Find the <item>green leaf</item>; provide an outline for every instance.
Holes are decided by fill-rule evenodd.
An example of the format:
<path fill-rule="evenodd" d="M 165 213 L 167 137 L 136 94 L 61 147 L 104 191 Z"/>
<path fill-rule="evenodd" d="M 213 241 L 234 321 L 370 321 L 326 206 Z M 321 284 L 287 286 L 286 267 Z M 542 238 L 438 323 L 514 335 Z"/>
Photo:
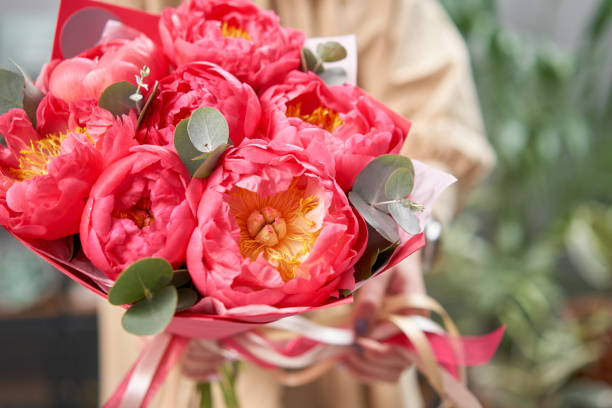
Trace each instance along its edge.
<path fill-rule="evenodd" d="M 201 164 L 198 168 L 193 174 L 193 177 L 198 178 L 205 178 L 209 176 L 214 170 L 216 166 L 218 161 L 221 156 L 229 146 L 228 144 L 221 144 L 216 149 L 209 153 L 206 153 Z"/>
<path fill-rule="evenodd" d="M 339 61 L 347 57 L 347 51 L 339 42 L 335 41 L 326 41 L 328 42 L 318 44 L 317 49 L 317 53 L 321 59 L 325 62 L 334 62 Z"/>
<path fill-rule="evenodd" d="M 318 74 L 319 76 L 328 86 L 341 85 L 348 81 L 348 74 L 343 68 L 339 67 L 332 67 L 334 68 L 329 68 Z"/>
<path fill-rule="evenodd" d="M 24 78 L 20 75 L 14 72 L 0 68 L 0 115 L 4 114 L 15 108 L 23 108 L 23 98 Z"/>
<path fill-rule="evenodd" d="M 150 298 L 146 298 L 134 304 L 127 310 L 122 319 L 122 325 L 125 330 L 136 335 L 154 335 L 163 332 L 174 316 L 178 300 L 177 289 L 173 286 L 166 286 L 158 292 L 152 294 Z"/>
<path fill-rule="evenodd" d="M 397 230 L 397 226 L 392 217 L 367 203 L 360 195 L 354 191 L 350 191 L 348 197 L 350 202 L 364 218 L 367 223 L 371 226 L 389 242 L 395 242 L 400 238 Z"/>
<path fill-rule="evenodd" d="M 178 301 L 176 309 L 177 312 L 183 311 L 196 304 L 199 298 L 197 292 L 190 288 L 182 288 L 177 290 L 178 297 Z"/>
<path fill-rule="evenodd" d="M 108 299 L 110 303 L 116 305 L 131 304 L 151 295 L 153 293 L 170 283 L 172 279 L 172 267 L 164 258 L 144 258 L 133 263 L 120 274 L 115 283 L 108 294 Z"/>
<path fill-rule="evenodd" d="M 410 206 L 406 206 L 401 203 L 397 202 L 397 203 L 388 204 L 388 208 L 393 218 L 400 226 L 403 230 L 410 234 L 414 235 L 420 233 L 420 228 L 418 220 L 413 210 Z"/>
<path fill-rule="evenodd" d="M 386 193 L 386 187 L 391 176 L 396 170 L 403 168 L 413 172 L 413 166 L 411 160 L 403 156 L 387 154 L 380 156 L 372 161 L 360 172 L 355 181 L 352 190 L 360 195 L 367 203 L 372 204 L 389 200 Z M 391 192 L 400 191 L 397 185 L 400 179 L 395 177 L 390 188 Z M 403 193 L 409 189 L 405 188 L 400 190 Z M 412 179 L 406 180 L 412 185 Z"/>
<path fill-rule="evenodd" d="M 185 165 L 192 176 L 196 172 L 205 160 L 202 156 L 202 152 L 198 151 L 192 144 L 187 131 L 188 119 L 184 119 L 176 126 L 174 134 L 174 145 L 177 152 L 182 161 Z"/>
<path fill-rule="evenodd" d="M 324 70 L 323 63 L 311 50 L 307 48 L 302 48 L 302 64 L 304 72 L 311 71 L 315 72 L 317 74 L 321 74 Z"/>
<path fill-rule="evenodd" d="M 141 127 L 140 126 L 150 105 L 155 97 L 158 90 L 159 85 L 159 81 L 155 81 L 155 83 L 151 92 L 146 102 L 139 115 L 137 123 L 137 129 Z"/>
<path fill-rule="evenodd" d="M 19 70 L 24 80 L 23 95 L 23 108 L 34 127 L 36 126 L 36 112 L 39 104 L 44 96 L 44 93 L 39 89 L 36 86 L 31 78 L 23 68 L 11 59 L 9 59 L 14 66 Z"/>
<path fill-rule="evenodd" d="M 399 244 L 399 241 L 391 243 L 385 239 L 375 230 L 372 227 L 368 226 L 368 241 L 366 249 L 364 253 L 355 266 L 355 281 L 358 282 L 368 279 L 389 261 L 395 250 Z"/>
<path fill-rule="evenodd" d="M 191 278 L 187 269 L 179 269 L 173 271 L 172 279 L 170 283 L 172 285 L 178 288 L 187 284 L 191 282 Z"/>
<path fill-rule="evenodd" d="M 208 107 L 201 107 L 192 112 L 188 122 L 187 129 L 188 135 L 191 142 L 194 147 L 201 152 L 211 152 L 221 145 L 228 143 L 229 137 L 229 129 L 227 121 L 223 115 L 216 109 Z"/>
<path fill-rule="evenodd" d="M 410 161 L 411 167 L 409 168 L 400 168 L 391 173 L 385 184 L 385 194 L 388 200 L 402 199 L 407 197 L 413 189 L 414 181 L 414 170 Z"/>
<path fill-rule="evenodd" d="M 110 111 L 113 115 L 118 116 L 129 113 L 131 109 L 137 109 L 137 104 L 129 97 L 137 92 L 137 87 L 126 81 L 122 81 L 113 84 L 106 88 L 100 97 L 98 103 L 100 107 Z"/>

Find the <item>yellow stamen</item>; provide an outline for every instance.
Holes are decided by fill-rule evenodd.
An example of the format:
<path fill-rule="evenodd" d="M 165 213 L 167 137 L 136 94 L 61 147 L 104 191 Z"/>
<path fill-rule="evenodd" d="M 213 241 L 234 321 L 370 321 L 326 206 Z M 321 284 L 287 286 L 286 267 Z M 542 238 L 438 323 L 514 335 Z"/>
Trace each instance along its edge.
<path fill-rule="evenodd" d="M 48 174 L 47 166 L 50 161 L 61 154 L 61 145 L 63 141 L 67 136 L 68 132 L 64 133 L 61 132 L 48 134 L 42 139 L 35 141 L 30 140 L 30 147 L 23 149 L 19 152 L 19 168 L 10 169 L 9 172 L 14 179 L 21 181 L 31 179 L 37 176 Z M 94 142 L 88 134 L 86 128 L 78 128 L 74 131 L 86 135 L 92 145 Z"/>
<path fill-rule="evenodd" d="M 265 197 L 245 189 L 236 187 L 229 193 L 229 200 L 230 210 L 234 216 L 241 232 L 240 247 L 241 255 L 254 261 L 262 252 L 265 259 L 276 267 L 285 283 L 296 277 L 298 267 L 306 258 L 312 249 L 320 231 L 316 223 L 306 216 L 319 206 L 319 200 L 315 195 L 305 197 L 305 190 L 297 187 L 298 182 L 294 181 L 287 191 L 269 197 Z"/>
<path fill-rule="evenodd" d="M 319 106 L 309 114 L 302 114 L 302 102 L 297 102 L 295 103 L 291 103 L 287 106 L 286 117 L 296 117 L 308 123 L 315 125 L 332 133 L 339 127 L 345 124 L 345 123 L 340 117 L 338 113 L 331 109 L 323 106 Z"/>
<path fill-rule="evenodd" d="M 150 225 L 153 223 L 154 219 L 153 215 L 151 211 L 152 205 L 150 198 L 146 197 L 142 197 L 136 204 L 130 208 L 126 210 L 114 210 L 111 214 L 113 217 L 123 219 L 130 219 L 141 229 Z"/>
<path fill-rule="evenodd" d="M 250 36 L 249 33 L 236 26 L 230 26 L 227 22 L 223 22 L 221 28 L 222 35 L 225 37 L 234 38 L 242 38 L 252 42 L 252 40 Z"/>

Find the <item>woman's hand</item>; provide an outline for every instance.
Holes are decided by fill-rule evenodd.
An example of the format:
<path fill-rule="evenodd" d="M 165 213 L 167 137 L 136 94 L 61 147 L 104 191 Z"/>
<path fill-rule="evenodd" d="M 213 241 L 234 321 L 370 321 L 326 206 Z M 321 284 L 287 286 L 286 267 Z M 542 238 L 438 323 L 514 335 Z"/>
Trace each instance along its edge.
<path fill-rule="evenodd" d="M 382 307 L 385 297 L 389 295 L 416 293 L 424 294 L 425 290 L 423 281 L 420 254 L 416 253 L 409 257 L 393 269 L 373 279 L 357 292 L 357 297 L 354 310 L 354 328 L 357 339 L 352 351 L 345 357 L 344 364 L 354 376 L 365 382 L 373 382 L 380 381 L 393 382 L 397 381 L 404 370 L 413 364 L 410 360 L 394 346 L 382 344 L 367 337 L 373 329 Z M 404 313 L 423 313 L 417 310 L 408 310 Z"/>
<path fill-rule="evenodd" d="M 207 340 L 191 340 L 182 359 L 182 371 L 185 376 L 193 379 L 199 382 L 209 382 L 218 379 L 219 367 L 228 361 L 222 354 L 220 349 L 214 342 Z"/>

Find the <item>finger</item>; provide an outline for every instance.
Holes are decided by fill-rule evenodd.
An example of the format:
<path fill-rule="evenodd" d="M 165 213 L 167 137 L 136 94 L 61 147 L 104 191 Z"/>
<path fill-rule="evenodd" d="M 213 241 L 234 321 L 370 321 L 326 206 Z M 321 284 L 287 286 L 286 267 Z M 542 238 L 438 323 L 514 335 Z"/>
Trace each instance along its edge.
<path fill-rule="evenodd" d="M 359 336 L 365 336 L 369 334 L 375 323 L 378 312 L 383 302 L 391 277 L 391 273 L 384 273 L 368 281 L 358 292 L 354 310 L 354 327 L 355 333 Z"/>
<path fill-rule="evenodd" d="M 353 356 L 364 361 L 365 363 L 388 369 L 404 369 L 412 365 L 412 361 L 405 358 L 403 354 L 397 352 L 395 348 L 388 345 L 381 344 L 375 341 L 365 338 L 358 339 L 357 343 L 360 347 L 360 351 L 353 351 Z"/>
<path fill-rule="evenodd" d="M 421 258 L 419 253 L 415 253 L 404 260 L 393 269 L 393 277 L 390 283 L 388 293 L 391 294 L 414 293 L 419 293 L 424 294 L 425 292 L 422 269 Z"/>
<path fill-rule="evenodd" d="M 344 361 L 344 366 L 354 375 L 362 381 L 367 382 L 378 382 L 382 381 L 387 382 L 396 382 L 406 367 L 389 367 L 376 365 L 355 355 L 348 355 Z"/>
<path fill-rule="evenodd" d="M 219 379 L 219 374 L 217 370 L 206 370 L 183 367 L 182 370 L 182 374 L 187 377 L 199 382 L 211 382 L 215 381 Z"/>

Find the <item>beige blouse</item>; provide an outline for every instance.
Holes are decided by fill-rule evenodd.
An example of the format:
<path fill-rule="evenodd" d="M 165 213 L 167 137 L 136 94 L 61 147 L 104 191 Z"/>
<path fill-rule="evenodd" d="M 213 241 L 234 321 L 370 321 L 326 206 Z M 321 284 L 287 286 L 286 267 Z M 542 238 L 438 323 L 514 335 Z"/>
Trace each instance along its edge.
<path fill-rule="evenodd" d="M 459 181 L 445 196 L 436 210 L 438 218 L 447 221 L 454 213 L 461 198 L 489 172 L 495 161 L 495 155 L 486 138 L 472 77 L 467 49 L 459 33 L 440 5 L 434 0 L 255 0 L 261 7 L 274 9 L 280 16 L 282 24 L 303 30 L 310 36 L 324 36 L 356 34 L 359 54 L 358 81 L 360 86 L 411 121 L 413 125 L 403 150 L 406 155 L 441 167 L 455 175 Z M 382 384 L 365 389 L 341 371 L 332 372 L 312 386 L 283 391 L 265 372 L 245 364 L 238 385 L 244 407 L 358 407 L 420 407 L 415 396 L 401 398 L 400 391 L 406 392 L 406 387 Z M 104 305 L 100 307 L 101 398 L 108 396 L 136 357 L 139 344 L 138 339 L 123 332 L 119 323 L 121 310 Z M 193 385 L 176 370 L 156 400 L 159 407 L 186 407 L 195 402 L 191 391 Z M 163 7 L 176 6 L 178 0 L 105 0 L 158 13 Z"/>

